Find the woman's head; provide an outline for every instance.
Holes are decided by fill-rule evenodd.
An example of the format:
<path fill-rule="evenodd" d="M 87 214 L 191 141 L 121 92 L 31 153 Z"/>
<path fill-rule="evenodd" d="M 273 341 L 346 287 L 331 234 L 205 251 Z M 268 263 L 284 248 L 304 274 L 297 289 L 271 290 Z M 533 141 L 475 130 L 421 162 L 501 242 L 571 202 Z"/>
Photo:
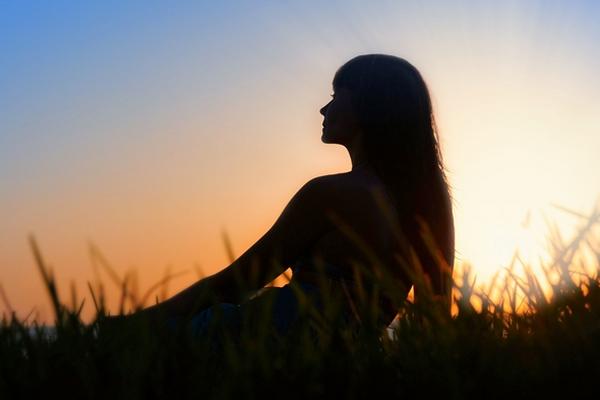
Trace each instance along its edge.
<path fill-rule="evenodd" d="M 355 57 L 348 61 L 337 70 L 333 80 L 334 98 L 320 110 L 324 116 L 323 141 L 327 143 L 337 143 L 347 146 L 354 144 L 360 145 L 370 164 L 393 164 L 397 168 L 401 167 L 399 160 L 404 162 L 405 174 L 415 175 L 424 173 L 441 161 L 429 92 L 426 84 L 417 69 L 404 59 L 395 56 L 382 54 L 368 54 Z"/>
<path fill-rule="evenodd" d="M 320 110 L 325 117 L 322 141 L 329 143 L 338 143 L 347 146 L 360 146 L 360 152 L 386 185 L 396 204 L 402 219 L 402 226 L 419 252 L 425 251 L 421 244 L 414 242 L 420 227 L 414 216 L 420 216 L 427 222 L 443 252 L 446 260 L 451 267 L 454 259 L 454 229 L 449 191 L 444 171 L 430 96 L 426 83 L 417 69 L 407 61 L 396 56 L 381 54 L 367 54 L 352 58 L 338 69 L 333 80 L 334 99 Z M 447 292 L 447 282 L 430 275 L 435 292 Z M 420 259 L 427 258 L 427 254 L 422 254 Z"/>

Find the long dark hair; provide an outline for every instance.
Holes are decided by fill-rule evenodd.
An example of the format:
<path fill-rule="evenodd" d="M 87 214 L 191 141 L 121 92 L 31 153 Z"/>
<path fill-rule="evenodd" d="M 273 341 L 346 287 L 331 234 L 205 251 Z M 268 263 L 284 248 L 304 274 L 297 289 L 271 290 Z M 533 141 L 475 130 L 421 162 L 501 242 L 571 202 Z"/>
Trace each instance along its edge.
<path fill-rule="evenodd" d="M 446 301 L 450 302 L 454 256 L 454 226 L 449 187 L 444 170 L 437 131 L 428 88 L 419 71 L 407 61 L 399 57 L 383 54 L 368 54 L 355 57 L 348 61 L 337 70 L 333 80 L 333 89 L 346 88 L 352 93 L 353 103 L 363 135 L 363 148 L 369 162 L 384 183 L 395 204 L 401 219 L 400 224 L 404 237 L 409 241 L 419 259 L 434 295 L 442 296 Z M 429 229 L 440 253 L 432 253 L 423 235 Z M 415 299 L 419 296 L 416 286 Z"/>

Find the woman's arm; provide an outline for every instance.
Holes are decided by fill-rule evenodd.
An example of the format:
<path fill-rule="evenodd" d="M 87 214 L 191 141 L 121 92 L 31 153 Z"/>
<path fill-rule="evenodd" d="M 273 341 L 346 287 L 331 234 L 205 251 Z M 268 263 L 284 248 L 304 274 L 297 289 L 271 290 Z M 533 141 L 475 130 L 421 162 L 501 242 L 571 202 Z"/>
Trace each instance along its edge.
<path fill-rule="evenodd" d="M 170 298 L 162 302 L 139 311 L 138 315 L 146 315 L 152 320 L 161 320 L 168 317 L 179 317 L 190 316 L 217 303 L 240 303 L 249 297 L 257 290 L 280 274 L 285 269 L 279 269 L 267 274 L 266 283 L 261 279 L 255 280 L 256 284 L 252 284 L 252 281 L 248 275 L 243 273 L 244 270 L 250 268 L 247 259 L 257 246 L 243 255 L 226 268 L 211 276 L 201 279 Z M 260 266 L 264 268 L 257 260 L 255 270 Z"/>
<path fill-rule="evenodd" d="M 219 302 L 239 304 L 284 271 L 288 265 L 304 254 L 307 249 L 332 226 L 331 220 L 326 215 L 336 203 L 332 196 L 334 190 L 330 176 L 322 176 L 310 180 L 293 196 L 271 228 L 255 243 L 228 267 L 217 273 L 197 282 L 163 302 L 139 311 L 154 320 L 175 316 L 188 316 Z"/>

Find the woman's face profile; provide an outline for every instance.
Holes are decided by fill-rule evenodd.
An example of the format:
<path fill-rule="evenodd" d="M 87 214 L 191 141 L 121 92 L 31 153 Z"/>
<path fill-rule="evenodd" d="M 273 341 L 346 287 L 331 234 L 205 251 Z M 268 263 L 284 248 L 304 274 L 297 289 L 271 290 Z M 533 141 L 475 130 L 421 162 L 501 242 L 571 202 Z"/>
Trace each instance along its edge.
<path fill-rule="evenodd" d="M 352 143 L 358 137 L 359 131 L 358 120 L 352 105 L 352 93 L 349 89 L 343 88 L 339 88 L 333 95 L 331 101 L 321 108 L 320 112 L 324 117 L 321 141 L 324 143 L 335 143 L 345 145 Z"/>

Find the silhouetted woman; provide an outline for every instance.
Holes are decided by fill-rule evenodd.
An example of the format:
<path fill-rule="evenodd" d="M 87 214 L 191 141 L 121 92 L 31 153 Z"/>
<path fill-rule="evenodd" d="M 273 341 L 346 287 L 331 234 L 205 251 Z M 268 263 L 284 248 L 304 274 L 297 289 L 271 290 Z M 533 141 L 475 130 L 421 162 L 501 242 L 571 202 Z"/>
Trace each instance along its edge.
<path fill-rule="evenodd" d="M 319 278 L 325 278 L 331 290 L 344 291 L 348 313 L 360 321 L 360 316 L 352 305 L 356 300 L 358 279 L 368 288 L 368 278 L 357 265 L 380 269 L 397 284 L 396 298 L 405 298 L 420 275 L 425 283 L 415 286 L 415 301 L 419 302 L 423 291 L 429 290 L 442 301 L 449 313 L 452 269 L 454 258 L 454 225 L 448 185 L 444 173 L 430 97 L 426 84 L 417 69 L 404 59 L 383 53 L 356 56 L 340 67 L 333 78 L 333 97 L 319 112 L 324 116 L 322 142 L 342 144 L 349 152 L 352 164 L 351 171 L 312 178 L 298 190 L 270 229 L 244 253 L 225 269 L 196 283 L 165 301 L 139 312 L 155 316 L 163 312 L 171 321 L 193 315 L 195 327 L 202 331 L 213 316 L 215 307 L 219 307 L 233 324 L 247 308 L 260 303 L 263 294 L 250 298 L 290 266 L 293 272 L 292 281 L 282 288 L 269 288 L 268 293 L 275 296 L 273 314 L 277 329 L 284 333 L 294 319 L 298 304 L 290 285 L 295 284 L 309 294 L 318 293 Z M 382 313 L 381 326 L 387 326 L 397 314 L 391 294 L 382 292 L 380 304 Z M 217 296 L 211 300 L 205 297 L 210 291 Z"/>

